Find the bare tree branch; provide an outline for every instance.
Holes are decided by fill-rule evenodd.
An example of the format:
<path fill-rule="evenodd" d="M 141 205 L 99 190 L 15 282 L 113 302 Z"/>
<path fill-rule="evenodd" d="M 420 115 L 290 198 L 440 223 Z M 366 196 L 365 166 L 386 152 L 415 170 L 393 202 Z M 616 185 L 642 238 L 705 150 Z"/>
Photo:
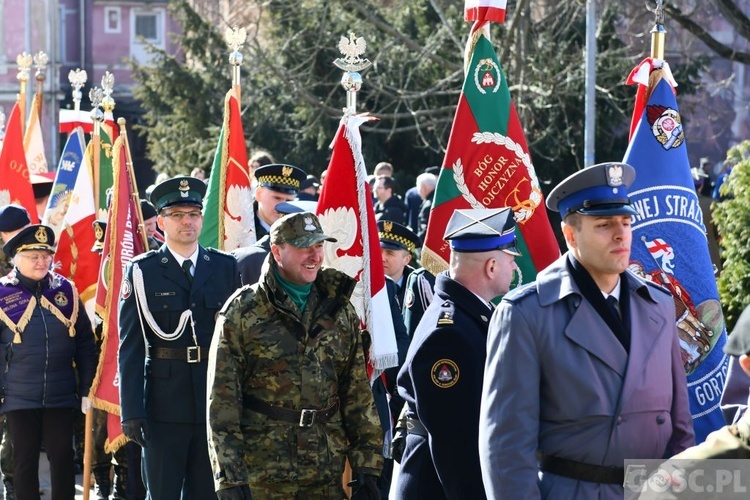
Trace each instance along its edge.
<path fill-rule="evenodd" d="M 750 53 L 736 50 L 720 42 L 709 33 L 701 26 L 695 22 L 689 17 L 683 14 L 679 8 L 668 3 L 664 5 L 665 12 L 674 19 L 683 27 L 689 31 L 705 44 L 711 50 L 721 57 L 732 61 L 744 64 L 750 64 Z"/>

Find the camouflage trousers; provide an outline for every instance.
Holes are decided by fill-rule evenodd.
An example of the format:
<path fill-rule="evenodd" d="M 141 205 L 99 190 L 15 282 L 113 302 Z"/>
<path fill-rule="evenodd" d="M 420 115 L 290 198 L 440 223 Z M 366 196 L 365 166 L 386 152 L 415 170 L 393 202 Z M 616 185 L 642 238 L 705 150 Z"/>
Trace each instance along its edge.
<path fill-rule="evenodd" d="M 347 498 L 340 482 L 334 485 L 311 487 L 307 488 L 294 484 L 277 484 L 251 483 L 250 488 L 253 500 L 346 500 Z"/>

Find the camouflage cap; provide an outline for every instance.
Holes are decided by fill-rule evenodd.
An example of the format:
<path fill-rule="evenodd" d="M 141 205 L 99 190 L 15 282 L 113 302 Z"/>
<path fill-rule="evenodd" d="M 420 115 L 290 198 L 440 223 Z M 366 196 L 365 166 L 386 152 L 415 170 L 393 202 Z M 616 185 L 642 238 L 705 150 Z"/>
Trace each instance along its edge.
<path fill-rule="evenodd" d="M 316 215 L 309 212 L 299 212 L 285 215 L 273 223 L 270 229 L 270 240 L 272 244 L 278 244 L 287 243 L 298 248 L 306 248 L 321 242 L 326 241 L 336 242 L 336 239 L 325 234 Z"/>

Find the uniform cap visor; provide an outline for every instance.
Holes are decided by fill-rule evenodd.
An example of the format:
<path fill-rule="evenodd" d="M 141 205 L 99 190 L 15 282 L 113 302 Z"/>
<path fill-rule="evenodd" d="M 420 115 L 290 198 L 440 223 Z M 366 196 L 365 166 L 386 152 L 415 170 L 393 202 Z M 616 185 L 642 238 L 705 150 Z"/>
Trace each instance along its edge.
<path fill-rule="evenodd" d="M 634 216 L 638 214 L 637 210 L 628 204 L 607 204 L 605 205 L 600 205 L 576 210 L 575 213 L 592 216 L 604 216 L 627 215 Z"/>
<path fill-rule="evenodd" d="M 316 244 L 326 241 L 333 242 L 337 242 L 337 239 L 321 233 L 317 233 L 315 234 L 311 234 L 298 237 L 292 240 L 284 241 L 279 243 L 287 243 L 297 248 L 307 248 Z"/>

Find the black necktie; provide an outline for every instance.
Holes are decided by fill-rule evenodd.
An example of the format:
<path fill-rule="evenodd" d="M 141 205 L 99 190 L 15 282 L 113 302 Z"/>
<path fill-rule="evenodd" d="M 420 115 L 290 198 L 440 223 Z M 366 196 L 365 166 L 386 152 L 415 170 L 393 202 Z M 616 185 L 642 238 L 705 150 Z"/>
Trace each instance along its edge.
<path fill-rule="evenodd" d="M 621 317 L 617 299 L 614 296 L 610 295 L 606 299 L 607 305 L 609 306 L 610 310 L 614 315 L 615 318 L 619 321 L 621 321 Z"/>
<path fill-rule="evenodd" d="M 191 271 L 192 265 L 192 261 L 188 259 L 188 260 L 183 261 L 182 268 L 190 284 L 192 284 L 193 278 Z"/>

